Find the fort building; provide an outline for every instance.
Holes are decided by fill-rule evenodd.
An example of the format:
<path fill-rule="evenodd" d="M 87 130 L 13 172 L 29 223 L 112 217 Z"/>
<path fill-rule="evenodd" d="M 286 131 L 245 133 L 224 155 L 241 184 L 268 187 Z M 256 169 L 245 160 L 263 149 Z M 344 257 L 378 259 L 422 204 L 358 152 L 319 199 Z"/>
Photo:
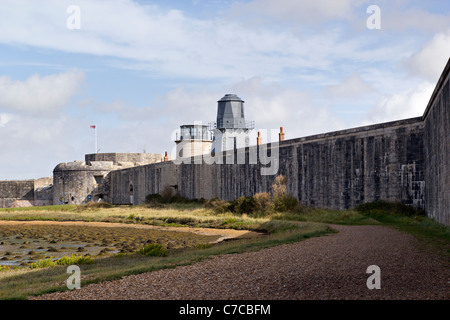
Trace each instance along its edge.
<path fill-rule="evenodd" d="M 244 101 L 234 94 L 227 94 L 219 100 L 216 121 L 207 127 L 202 125 L 182 125 L 175 142 L 177 146 L 177 156 L 192 161 L 172 161 L 169 156 L 157 154 L 123 154 L 119 153 L 86 155 L 85 160 L 59 164 L 54 169 L 53 182 L 42 189 L 36 188 L 36 182 L 0 182 L 0 206 L 10 206 L 16 200 L 37 201 L 40 196 L 52 194 L 53 203 L 84 203 L 101 199 L 113 204 L 143 204 L 147 195 L 161 192 L 165 186 L 172 186 L 179 194 L 188 198 L 217 198 L 232 200 L 242 196 L 251 196 L 260 192 L 270 192 L 272 183 L 277 175 L 284 175 L 287 179 L 287 191 L 305 205 L 334 209 L 348 209 L 360 204 L 379 200 L 396 201 L 425 210 L 428 216 L 445 225 L 450 225 L 450 58 L 439 79 L 422 116 L 292 139 L 285 139 L 285 132 L 281 126 L 278 141 L 271 143 L 262 143 L 258 134 L 255 146 L 249 136 L 254 130 L 254 123 L 245 121 L 244 110 Z"/>
<path fill-rule="evenodd" d="M 108 175 L 111 171 L 154 163 L 164 161 L 164 155 L 160 154 L 142 153 L 101 153 L 97 154 L 87 154 L 84 161 L 76 161 L 58 164 L 54 169 L 53 174 L 53 204 L 83 204 L 92 201 L 108 201 L 109 195 L 109 189 L 108 184 L 109 180 Z"/>

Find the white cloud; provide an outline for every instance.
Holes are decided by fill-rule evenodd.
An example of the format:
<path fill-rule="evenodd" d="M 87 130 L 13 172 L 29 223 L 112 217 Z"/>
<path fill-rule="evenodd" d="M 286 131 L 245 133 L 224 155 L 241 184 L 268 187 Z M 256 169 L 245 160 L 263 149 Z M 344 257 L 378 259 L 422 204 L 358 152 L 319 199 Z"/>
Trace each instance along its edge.
<path fill-rule="evenodd" d="M 397 120 L 415 117 L 422 116 L 424 112 L 435 86 L 435 85 L 428 82 L 423 82 L 416 87 L 399 93 L 384 97 L 380 99 L 374 108 L 369 113 L 366 122 L 373 123 L 377 123 Z"/>
<path fill-rule="evenodd" d="M 429 81 L 436 82 L 443 70 L 450 56 L 450 29 L 446 32 L 437 34 L 421 48 L 421 50 L 415 53 L 408 59 L 404 63 L 407 68 L 414 74 L 420 76 Z"/>
<path fill-rule="evenodd" d="M 9 122 L 10 122 L 13 116 L 12 114 L 4 113 L 0 113 L 0 127 L 2 127 L 8 123 Z"/>
<path fill-rule="evenodd" d="M 417 8 L 408 9 L 404 8 L 399 8 L 399 9 L 390 11 L 389 9 L 380 11 L 382 12 L 381 20 L 382 22 L 382 29 L 389 31 L 398 31 L 405 32 L 413 30 L 416 32 L 427 33 L 434 33 L 439 32 L 448 28 L 450 24 L 450 15 L 443 10 L 443 12 L 437 13 L 428 12 L 424 10 L 420 10 Z M 386 3 L 380 7 L 389 8 L 389 4 Z"/>
<path fill-rule="evenodd" d="M 78 90 L 84 78 L 84 73 L 75 69 L 73 69 L 62 73 L 45 76 L 33 75 L 24 81 L 12 80 L 7 76 L 0 76 L 0 108 L 16 112 L 27 112 L 35 114 L 56 112 L 60 110 Z"/>
<path fill-rule="evenodd" d="M 82 159 L 84 154 L 90 151 L 90 139 L 85 139 L 88 135 L 89 125 L 78 118 L 60 115 L 53 117 L 40 117 L 24 114 L 14 114 L 4 126 L 0 126 L 0 137 L 7 137 L 7 139 L 0 139 L 0 149 L 4 150 L 0 158 L 0 167 L 4 169 L 0 173 L 0 180 L 11 179 L 34 179 L 46 176 L 51 176 L 54 168 L 59 162 L 64 162 Z"/>
<path fill-rule="evenodd" d="M 349 76 L 337 84 L 326 87 L 326 91 L 332 98 L 347 99 L 355 100 L 366 95 L 374 90 L 370 84 L 363 79 L 359 73 L 354 73 Z"/>
<path fill-rule="evenodd" d="M 262 130 L 278 130 L 283 126 L 286 133 L 286 139 L 290 139 L 345 128 L 343 121 L 337 117 L 327 107 L 318 105 L 314 101 L 314 96 L 308 92 L 287 88 L 279 83 L 267 81 L 261 77 L 253 77 L 248 79 L 223 86 L 219 88 L 202 89 L 180 86 L 155 99 L 147 106 L 143 108 L 130 107 L 126 101 L 113 101 L 110 107 L 103 105 L 102 110 L 111 113 L 117 113 L 122 120 L 127 112 L 129 118 L 118 127 L 99 128 L 99 145 L 102 152 L 141 152 L 144 148 L 147 152 L 156 153 L 171 152 L 175 146 L 175 131 L 182 125 L 200 122 L 205 125 L 216 120 L 217 110 L 217 101 L 228 93 L 235 93 L 244 100 L 245 116 L 247 121 L 255 121 L 255 128 Z"/>
<path fill-rule="evenodd" d="M 365 49 L 363 39 L 349 39 L 348 35 L 336 29 L 299 35 L 298 30 L 287 28 L 281 29 L 271 22 L 255 28 L 239 17 L 231 18 L 227 15 L 206 19 L 193 18 L 178 10 L 168 10 L 155 6 L 147 6 L 131 1 L 79 1 L 81 24 L 81 30 L 68 30 L 65 23 L 68 16 L 65 10 L 71 1 L 53 1 L 27 2 L 26 7 L 21 2 L 4 0 L 0 4 L 0 11 L 9 12 L 0 22 L 0 30 L 8 30 L 0 34 L 0 43 L 27 45 L 58 50 L 64 52 L 81 53 L 113 58 L 121 58 L 120 62 L 114 62 L 116 67 L 135 69 L 172 76 L 186 76 L 190 78 L 212 78 L 237 79 L 255 76 L 276 77 L 287 69 L 305 68 L 326 70 L 338 59 L 373 60 L 376 53 Z M 284 0 L 280 2 L 260 0 L 235 6 L 245 13 L 247 9 L 252 13 L 245 16 L 258 16 L 265 12 L 282 16 L 286 15 L 303 22 L 347 17 L 354 5 L 354 1 L 302 1 Z M 398 49 L 392 54 L 398 56 Z"/>
<path fill-rule="evenodd" d="M 260 15 L 267 16 L 281 20 L 285 20 L 294 21 L 301 24 L 315 24 L 338 19 L 349 19 L 352 14 L 354 4 L 358 4 L 362 1 L 343 0 L 337 1 L 333 0 L 311 1 L 283 0 L 274 1 L 268 0 L 254 0 L 250 2 L 235 5 L 234 13 L 246 15 L 252 17 Z"/>
<path fill-rule="evenodd" d="M 298 90 L 286 87 L 278 83 L 266 82 L 260 77 L 254 77 L 234 84 L 231 88 L 236 94 L 246 101 L 245 105 L 246 119 L 255 121 L 256 128 L 271 130 L 283 127 L 286 133 L 286 139 L 290 139 L 344 128 L 343 121 L 337 117 L 325 106 L 317 104 L 313 95 L 307 91 Z"/>

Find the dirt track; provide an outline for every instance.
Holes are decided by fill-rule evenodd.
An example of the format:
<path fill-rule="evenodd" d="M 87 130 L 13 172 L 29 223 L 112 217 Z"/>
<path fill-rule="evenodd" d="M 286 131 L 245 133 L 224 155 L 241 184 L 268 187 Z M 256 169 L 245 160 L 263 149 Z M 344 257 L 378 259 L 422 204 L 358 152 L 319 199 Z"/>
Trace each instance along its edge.
<path fill-rule="evenodd" d="M 448 261 L 444 261 L 442 257 L 425 252 L 412 236 L 383 226 L 332 226 L 340 232 L 318 238 L 312 238 L 298 243 L 279 246 L 254 252 L 220 256 L 188 266 L 125 277 L 120 280 L 85 286 L 78 290 L 42 296 L 38 299 L 158 299 L 197 299 L 247 299 L 251 300 L 264 299 L 274 300 L 281 299 L 449 299 L 449 276 Z M 366 271 L 369 265 L 378 265 L 381 270 L 381 289 L 368 290 L 366 283 L 369 276 Z"/>

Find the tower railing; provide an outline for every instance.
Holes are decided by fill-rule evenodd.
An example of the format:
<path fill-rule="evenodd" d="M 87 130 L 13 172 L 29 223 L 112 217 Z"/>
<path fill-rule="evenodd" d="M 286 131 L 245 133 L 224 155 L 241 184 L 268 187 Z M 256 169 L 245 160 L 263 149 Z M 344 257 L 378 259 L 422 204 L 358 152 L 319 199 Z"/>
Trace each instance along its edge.
<path fill-rule="evenodd" d="M 175 141 L 182 140 L 212 140 L 212 133 L 208 131 L 206 132 L 199 133 L 195 133 L 193 134 L 176 132 L 175 137 Z"/>
<path fill-rule="evenodd" d="M 212 122 L 208 123 L 208 130 L 211 131 L 218 128 L 222 129 L 247 129 L 251 130 L 255 128 L 255 121 L 245 121 L 243 126 L 234 126 L 234 123 L 229 124 L 225 123 L 224 122 L 223 120 L 219 120 L 219 122 Z"/>

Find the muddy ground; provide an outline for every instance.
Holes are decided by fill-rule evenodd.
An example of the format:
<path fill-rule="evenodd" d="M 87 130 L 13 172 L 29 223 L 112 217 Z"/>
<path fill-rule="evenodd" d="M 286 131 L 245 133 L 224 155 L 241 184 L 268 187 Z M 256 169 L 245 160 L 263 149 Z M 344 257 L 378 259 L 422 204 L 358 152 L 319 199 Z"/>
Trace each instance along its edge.
<path fill-rule="evenodd" d="M 37 260 L 51 258 L 58 258 L 75 254 L 98 256 L 122 253 L 134 252 L 148 243 L 158 243 L 169 249 L 183 248 L 218 242 L 230 238 L 255 236 L 256 234 L 247 231 L 199 228 L 158 227 L 154 226 L 121 224 L 94 222 L 67 222 L 45 221 L 0 221 L 0 265 L 24 265 Z"/>

